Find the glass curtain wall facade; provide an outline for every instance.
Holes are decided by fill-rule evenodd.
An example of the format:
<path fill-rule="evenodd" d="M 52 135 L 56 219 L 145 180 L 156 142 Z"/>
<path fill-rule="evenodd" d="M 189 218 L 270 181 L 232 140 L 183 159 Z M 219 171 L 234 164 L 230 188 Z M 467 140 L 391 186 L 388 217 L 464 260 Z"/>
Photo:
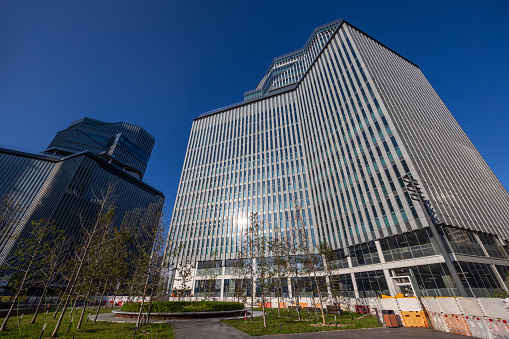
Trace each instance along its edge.
<path fill-rule="evenodd" d="M 315 30 L 303 49 L 275 59 L 257 89 L 246 93 L 244 102 L 205 114 L 194 120 L 192 128 L 168 238 L 184 248 L 175 262 L 208 262 L 212 255 L 225 266 L 226 260 L 234 260 L 241 249 L 247 220 L 252 212 L 259 213 L 265 235 L 283 237 L 290 226 L 285 214 L 292 211 L 294 201 L 302 205 L 302 216 L 313 250 L 321 241 L 330 244 L 336 251 L 338 260 L 333 262 L 338 286 L 358 297 L 398 292 L 409 283 L 413 292 L 428 295 L 459 295 L 456 284 L 462 284 L 469 294 L 489 294 L 496 288 L 507 289 L 504 272 L 494 266 L 509 266 L 505 241 L 509 235 L 509 196 L 416 65 L 343 20 L 339 20 Z M 418 180 L 437 215 L 439 238 L 431 232 L 426 209 L 411 198 L 402 179 L 407 173 Z M 465 272 L 481 271 L 470 262 L 481 262 L 483 271 L 491 274 L 493 282 L 475 291 Z M 444 254 L 454 259 L 457 272 L 448 272 Z M 231 279 L 226 270 L 217 279 Z M 297 70 L 277 73 L 283 66 Z M 448 253 L 441 253 L 439 243 L 443 243 Z M 205 279 L 196 274 L 194 283 Z M 273 234 L 276 228 L 282 230 L 282 235 Z M 174 282 L 169 278 L 168 291 Z"/>
<path fill-rule="evenodd" d="M 44 153 L 59 156 L 64 156 L 81 152 L 88 151 L 98 155 L 137 178 L 142 179 L 148 163 L 155 141 L 154 137 L 138 126 L 123 122 L 109 123 L 85 117 L 71 123 L 70 127 L 57 133 L 57 134 Z"/>
<path fill-rule="evenodd" d="M 116 207 L 114 226 L 135 229 L 137 234 L 143 236 L 143 232 L 152 226 L 157 225 L 164 201 L 164 197 L 162 193 L 138 179 L 94 152 L 75 150 L 75 154 L 53 156 L 46 153 L 35 154 L 0 148 L 0 198 L 9 197 L 17 207 L 12 219 L 17 221 L 6 229 L 2 226 L 3 231 L 0 237 L 0 266 L 7 261 L 12 262 L 17 260 L 11 255 L 27 234 L 32 221 L 37 221 L 43 218 L 50 220 L 75 244 L 80 240 L 83 233 L 81 220 L 93 220 L 98 209 L 98 199 L 111 183 L 114 188 L 112 204 Z M 71 142 L 79 143 L 76 138 Z M 3 272 L 2 277 L 10 273 Z M 80 147 L 87 147 L 84 142 Z"/>

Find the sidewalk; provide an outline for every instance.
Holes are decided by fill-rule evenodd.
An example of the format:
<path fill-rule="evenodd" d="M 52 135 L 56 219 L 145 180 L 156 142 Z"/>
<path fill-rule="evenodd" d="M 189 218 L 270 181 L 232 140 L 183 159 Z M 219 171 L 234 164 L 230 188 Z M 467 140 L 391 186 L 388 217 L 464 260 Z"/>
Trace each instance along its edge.
<path fill-rule="evenodd" d="M 334 338 L 351 339 L 371 338 L 376 339 L 400 339 L 414 338 L 425 339 L 458 339 L 464 337 L 459 335 L 442 332 L 429 328 L 418 328 L 403 327 L 399 328 L 379 328 L 346 330 L 290 334 L 272 335 L 261 336 L 261 338 L 268 339 L 330 339 Z M 158 320 L 153 321 L 153 323 L 171 323 L 173 327 L 176 339 L 194 339 L 199 338 L 216 339 L 239 338 L 250 338 L 251 336 L 221 321 L 223 319 L 209 319 Z M 112 313 L 104 313 L 99 315 L 98 320 L 103 321 L 130 323 L 135 323 L 138 319 L 114 318 Z M 260 316 L 262 312 L 255 312 L 253 316 Z M 90 320 L 94 320 L 95 314 L 90 314 Z"/>
<path fill-rule="evenodd" d="M 429 328 L 417 328 L 403 327 L 401 328 L 377 328 L 365 329 L 345 330 L 321 332 L 272 335 L 260 336 L 260 338 L 269 339 L 330 339 L 334 338 L 351 339 L 371 339 L 385 339 L 406 339 L 411 338 L 428 339 L 455 339 L 464 338 L 464 336 L 442 332 Z M 238 330 L 217 319 L 205 319 L 202 321 L 186 320 L 172 321 L 172 324 L 176 339 L 194 339 L 199 338 L 216 339 L 239 338 L 251 338 L 248 334 Z"/>
<path fill-rule="evenodd" d="M 230 326 L 218 319 L 207 319 L 207 321 L 184 320 L 172 321 L 172 324 L 176 339 L 193 339 L 200 338 L 215 339 L 238 338 L 250 338 L 251 336 Z"/>
<path fill-rule="evenodd" d="M 291 334 L 273 335 L 262 336 L 259 338 L 270 339 L 304 339 L 308 338 L 313 339 L 330 339 L 334 338 L 351 339 L 396 339 L 400 338 L 403 339 L 413 338 L 426 339 L 454 339 L 465 338 L 464 336 L 442 332 L 429 328 L 418 328 L 402 327 L 400 328 L 379 328 L 363 329 L 345 330 L 324 332 Z M 216 338 L 210 336 L 208 338 Z M 179 339 L 178 335 L 176 338 Z"/>

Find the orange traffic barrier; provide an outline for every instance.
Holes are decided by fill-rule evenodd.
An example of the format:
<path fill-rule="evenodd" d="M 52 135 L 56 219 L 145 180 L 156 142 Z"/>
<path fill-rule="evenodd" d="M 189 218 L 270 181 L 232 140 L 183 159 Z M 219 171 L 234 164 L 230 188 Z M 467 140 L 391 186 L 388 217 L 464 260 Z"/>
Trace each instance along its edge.
<path fill-rule="evenodd" d="M 402 322 L 405 328 L 406 327 L 429 327 L 427 320 L 423 311 L 401 311 L 400 314 Z"/>
<path fill-rule="evenodd" d="M 472 336 L 472 334 L 463 315 L 445 314 L 444 315 L 444 319 L 449 329 L 449 332 L 456 334 L 468 336 Z"/>

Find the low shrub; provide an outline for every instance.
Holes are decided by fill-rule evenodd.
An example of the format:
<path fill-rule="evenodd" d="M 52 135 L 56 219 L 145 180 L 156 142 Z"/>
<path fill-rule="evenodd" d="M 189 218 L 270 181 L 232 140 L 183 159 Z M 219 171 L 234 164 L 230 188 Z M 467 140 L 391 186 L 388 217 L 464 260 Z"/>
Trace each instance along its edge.
<path fill-rule="evenodd" d="M 168 313 L 191 312 L 227 311 L 232 310 L 239 310 L 244 308 L 244 303 L 228 302 L 206 301 L 170 301 L 168 302 L 161 302 L 145 303 L 143 307 L 143 312 L 148 312 L 149 306 L 152 305 L 150 312 L 159 313 Z M 124 303 L 121 308 L 122 311 L 129 312 L 139 312 L 140 303 Z"/>

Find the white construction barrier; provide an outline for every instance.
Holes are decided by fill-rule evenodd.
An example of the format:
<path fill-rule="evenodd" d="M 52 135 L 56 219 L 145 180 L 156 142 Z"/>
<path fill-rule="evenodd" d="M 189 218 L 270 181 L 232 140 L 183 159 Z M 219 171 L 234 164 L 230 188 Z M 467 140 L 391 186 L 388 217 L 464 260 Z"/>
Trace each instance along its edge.
<path fill-rule="evenodd" d="M 488 327 L 484 318 L 485 317 L 479 316 L 471 316 L 467 315 L 466 314 L 465 319 L 473 337 L 481 338 L 486 339 L 494 339 L 492 334 Z"/>
<path fill-rule="evenodd" d="M 442 311 L 438 303 L 434 297 L 430 298 L 425 298 L 421 299 L 424 305 L 424 306 L 428 312 L 431 312 L 440 314 Z"/>
<path fill-rule="evenodd" d="M 508 324 L 503 324 L 499 319 L 493 318 L 487 318 L 486 321 L 487 326 L 490 330 L 493 336 L 493 338 L 500 339 L 509 339 L 509 331 L 506 325 Z"/>
<path fill-rule="evenodd" d="M 402 311 L 422 311 L 422 308 L 417 298 L 398 298 L 397 300 L 396 298 L 398 305 L 399 303 L 399 310 Z"/>
<path fill-rule="evenodd" d="M 381 302 L 383 310 L 393 310 L 399 314 L 399 306 L 395 299 L 391 298 L 383 298 L 385 299 L 381 299 Z"/>
<path fill-rule="evenodd" d="M 428 312 L 428 316 L 430 320 L 431 324 L 432 327 L 437 330 L 444 332 L 449 332 L 449 330 L 445 322 L 445 321 L 440 313 L 430 312 Z"/>
<path fill-rule="evenodd" d="M 456 302 L 456 298 L 436 298 L 436 300 L 441 309 L 444 314 L 451 314 L 458 315 L 462 314 L 460 309 L 457 303 Z"/>
<path fill-rule="evenodd" d="M 485 316 L 479 304 L 475 298 L 456 298 L 456 301 L 460 308 L 462 312 L 462 314 L 467 315 L 481 317 Z"/>
<path fill-rule="evenodd" d="M 509 319 L 509 314 L 502 299 L 498 298 L 478 298 L 477 300 L 480 305 L 485 316 L 489 318 Z"/>

